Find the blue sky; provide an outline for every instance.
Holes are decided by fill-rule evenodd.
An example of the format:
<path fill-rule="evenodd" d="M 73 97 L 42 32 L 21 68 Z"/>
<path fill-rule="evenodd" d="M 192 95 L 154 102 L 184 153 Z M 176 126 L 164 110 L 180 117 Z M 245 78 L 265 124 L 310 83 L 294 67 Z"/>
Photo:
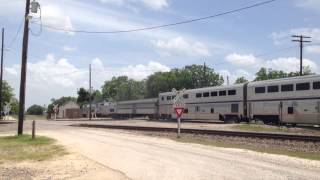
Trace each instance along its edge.
<path fill-rule="evenodd" d="M 71 96 L 76 94 L 77 88 L 88 85 L 88 63 L 93 65 L 93 85 L 95 89 L 99 89 L 105 80 L 118 75 L 127 75 L 132 78 L 140 80 L 157 71 L 168 71 L 172 68 L 181 67 L 191 64 L 207 64 L 225 77 L 229 75 L 231 83 L 239 76 L 244 76 L 252 80 L 256 71 L 262 66 L 270 68 L 288 71 L 298 71 L 298 45 L 291 41 L 291 34 L 300 34 L 312 36 L 312 46 L 305 47 L 305 64 L 311 67 L 313 71 L 319 73 L 320 69 L 319 57 L 320 53 L 320 0 L 278 0 L 273 3 L 252 9 L 203 21 L 155 30 L 117 34 L 92 34 L 72 33 L 57 31 L 43 27 L 42 32 L 38 35 L 41 29 L 39 25 L 32 23 L 30 28 L 34 35 L 30 34 L 26 106 L 33 104 L 48 104 L 50 99 L 62 96 Z M 107 31 L 125 30 L 158 25 L 206 16 L 238 8 L 263 1 L 264 0 L 202 0 L 198 1 L 186 0 L 57 0 L 37 0 L 41 4 L 43 24 L 59 28 L 72 30 Z M 18 94 L 21 56 L 22 30 L 18 31 L 18 35 L 12 46 L 10 43 L 17 33 L 24 14 L 24 0 L 0 0 L 0 23 L 6 30 L 6 46 L 5 73 L 4 77 L 15 89 L 15 93 Z M 35 14 L 32 21 L 36 21 L 40 14 Z"/>

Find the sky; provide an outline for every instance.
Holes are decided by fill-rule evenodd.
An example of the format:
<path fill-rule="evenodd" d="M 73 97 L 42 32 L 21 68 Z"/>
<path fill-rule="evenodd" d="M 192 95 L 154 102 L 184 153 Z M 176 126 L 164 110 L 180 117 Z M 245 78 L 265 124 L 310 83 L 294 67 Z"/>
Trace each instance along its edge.
<path fill-rule="evenodd" d="M 251 9 L 210 19 L 177 26 L 138 32 L 111 34 L 94 34 L 76 33 L 68 31 L 60 31 L 48 28 L 46 26 L 69 30 L 106 31 L 113 31 L 126 30 L 154 26 L 207 16 L 239 8 L 264 1 L 262 0 L 158 0 L 37 0 L 41 6 L 41 21 L 39 12 L 33 15 L 30 26 L 30 31 L 27 72 L 26 107 L 34 104 L 47 105 L 52 98 L 58 98 L 62 96 L 76 96 L 77 90 L 81 87 L 88 87 L 88 67 L 92 63 L 92 84 L 94 89 L 100 89 L 105 80 L 109 80 L 114 76 L 125 75 L 136 80 L 141 80 L 158 71 L 166 72 L 173 68 L 180 68 L 186 65 L 205 63 L 226 78 L 228 76 L 232 84 L 237 77 L 243 76 L 250 80 L 254 79 L 255 74 L 261 67 L 265 67 L 288 72 L 299 70 L 299 49 L 298 44 L 291 41 L 293 34 L 311 36 L 312 43 L 305 47 L 304 56 L 304 64 L 310 67 L 316 73 L 320 73 L 320 20 L 320 0 L 278 0 L 269 4 Z M 5 30 L 5 69 L 3 78 L 12 86 L 17 98 L 19 93 L 22 35 L 23 31 L 22 24 L 25 7 L 25 0 L 0 0 L 0 24 Z"/>

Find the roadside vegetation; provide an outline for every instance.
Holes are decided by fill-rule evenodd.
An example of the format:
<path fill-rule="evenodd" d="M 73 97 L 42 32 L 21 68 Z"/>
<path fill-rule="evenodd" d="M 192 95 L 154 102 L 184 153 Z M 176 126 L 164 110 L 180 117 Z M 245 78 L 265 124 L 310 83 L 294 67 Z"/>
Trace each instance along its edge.
<path fill-rule="evenodd" d="M 320 136 L 320 128 L 316 129 L 311 127 L 298 127 L 276 126 L 261 124 L 240 124 L 230 127 L 235 130 L 254 132 L 260 132 L 279 133 L 296 134 L 307 135 L 316 135 Z"/>
<path fill-rule="evenodd" d="M 56 144 L 54 139 L 42 136 L 38 136 L 33 140 L 30 135 L 24 135 L 20 136 L 10 136 L 0 137 L 0 164 L 9 161 L 20 161 L 29 160 L 40 161 L 52 158 L 58 156 L 66 155 L 67 153 L 65 149 L 61 146 Z"/>

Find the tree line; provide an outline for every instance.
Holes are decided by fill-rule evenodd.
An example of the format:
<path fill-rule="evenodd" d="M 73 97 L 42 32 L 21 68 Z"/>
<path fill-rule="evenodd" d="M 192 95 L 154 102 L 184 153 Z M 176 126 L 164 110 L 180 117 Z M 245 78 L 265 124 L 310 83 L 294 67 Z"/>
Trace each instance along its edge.
<path fill-rule="evenodd" d="M 133 99 L 151 98 L 158 97 L 159 93 L 171 91 L 173 88 L 178 89 L 190 89 L 222 85 L 224 81 L 223 77 L 212 68 L 202 65 L 190 65 L 179 69 L 177 68 L 173 69 L 168 72 L 157 72 L 140 81 L 132 79 L 126 76 L 112 77 L 112 79 L 105 81 L 100 90 L 95 90 L 90 94 L 88 90 L 84 88 L 80 88 L 77 92 L 77 97 L 62 97 L 58 99 L 51 99 L 51 103 L 48 105 L 47 109 L 39 105 L 33 105 L 27 109 L 27 114 L 42 114 L 46 109 L 49 114 L 53 113 L 53 105 L 56 104 L 61 106 L 70 101 L 76 102 L 81 106 L 87 104 L 91 101 L 95 102 L 99 102 L 103 100 L 112 101 L 135 100 Z M 281 78 L 299 76 L 299 72 L 290 72 L 288 73 L 283 71 L 263 68 L 256 72 L 254 81 L 258 81 Z M 14 97 L 13 88 L 5 81 L 3 81 L 3 105 L 10 103 L 11 107 L 11 111 L 10 114 L 18 114 L 19 101 Z M 244 77 L 239 77 L 235 80 L 235 84 L 250 82 Z M 307 75 L 314 74 L 309 67 L 304 67 L 303 75 Z M 3 106 L 0 112 L 3 112 Z"/>

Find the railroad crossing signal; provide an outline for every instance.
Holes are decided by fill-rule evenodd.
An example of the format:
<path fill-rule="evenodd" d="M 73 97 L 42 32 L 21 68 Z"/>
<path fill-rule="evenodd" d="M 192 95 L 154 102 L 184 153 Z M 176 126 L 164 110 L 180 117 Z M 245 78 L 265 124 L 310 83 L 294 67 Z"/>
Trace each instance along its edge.
<path fill-rule="evenodd" d="M 180 138 L 181 121 L 180 119 L 184 111 L 185 103 L 184 104 L 183 94 L 185 90 L 186 89 L 184 89 L 180 91 L 176 91 L 178 90 L 174 89 L 171 91 L 175 94 L 175 98 L 173 100 L 173 108 L 177 115 L 177 123 L 178 127 L 176 128 L 178 128 L 177 137 Z"/>

